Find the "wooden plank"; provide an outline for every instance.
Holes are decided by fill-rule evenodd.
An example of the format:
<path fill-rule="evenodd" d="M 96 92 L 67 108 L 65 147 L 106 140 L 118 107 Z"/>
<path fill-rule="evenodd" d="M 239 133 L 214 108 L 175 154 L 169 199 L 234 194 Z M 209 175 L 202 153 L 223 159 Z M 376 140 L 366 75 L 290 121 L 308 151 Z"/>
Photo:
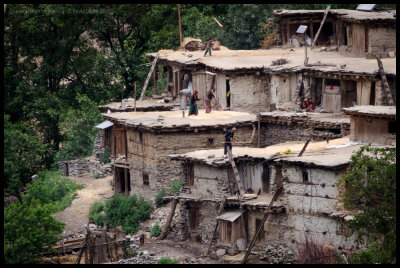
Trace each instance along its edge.
<path fill-rule="evenodd" d="M 312 47 L 310 48 L 314 48 L 315 44 L 316 41 L 319 35 L 325 21 L 330 9 L 330 6 L 328 6 L 325 11 L 324 14 L 324 16 L 319 28 L 313 41 Z"/>
<path fill-rule="evenodd" d="M 152 65 L 147 77 L 141 93 L 140 100 L 143 100 L 144 95 L 148 85 L 151 75 L 153 72 L 155 68 L 157 61 L 159 57 L 158 52 L 154 60 L 153 61 Z"/>
<path fill-rule="evenodd" d="M 360 57 L 366 56 L 365 55 L 365 26 L 361 24 L 357 23 L 353 23 L 355 24 L 352 24 L 352 52 L 353 56 Z"/>

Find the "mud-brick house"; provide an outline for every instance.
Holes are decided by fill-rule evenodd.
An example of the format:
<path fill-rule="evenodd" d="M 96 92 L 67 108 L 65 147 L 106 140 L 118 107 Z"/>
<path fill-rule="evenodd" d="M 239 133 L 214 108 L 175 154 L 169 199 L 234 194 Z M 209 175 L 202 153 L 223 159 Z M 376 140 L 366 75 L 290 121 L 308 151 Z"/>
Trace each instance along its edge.
<path fill-rule="evenodd" d="M 396 48 L 396 11 L 369 11 L 338 9 L 330 9 L 327 15 L 315 45 L 330 46 L 334 45 L 339 48 L 339 52 L 354 57 L 364 57 L 369 53 L 379 54 L 383 57 L 388 57 L 388 52 L 394 52 Z M 284 45 L 288 44 L 300 25 L 308 25 L 306 33 L 313 41 L 319 29 L 324 17 L 325 10 L 274 10 L 275 20 L 277 23 L 277 35 L 278 45 Z"/>
<path fill-rule="evenodd" d="M 171 155 L 170 157 L 181 162 L 183 166 L 184 178 L 182 191 L 178 197 L 180 204 L 180 218 L 171 231 L 177 240 L 191 239 L 208 245 L 218 219 L 218 236 L 213 248 L 226 248 L 229 254 L 236 254 L 239 250 L 239 239 L 247 239 L 248 243 L 252 240 L 278 185 L 283 185 L 283 190 L 274 203 L 270 217 L 264 224 L 256 241 L 256 247 L 261 253 L 267 245 L 281 245 L 296 252 L 300 244 L 304 243 L 306 238 L 316 243 L 349 250 L 357 248 L 353 238 L 346 239 L 346 228 L 344 222 L 352 217 L 344 210 L 340 201 L 342 189 L 338 188 L 336 184 L 350 162 L 350 157 L 362 145 L 350 141 L 348 136 L 328 142 L 311 142 L 302 156 L 298 156 L 305 143 L 291 142 L 260 148 L 233 147 L 233 155 L 243 186 L 249 194 L 244 194 L 243 215 L 240 211 L 238 197 L 234 194 L 238 188 L 229 160 L 222 157 L 223 149 L 194 151 L 186 154 Z M 224 196 L 227 200 L 221 215 L 216 214 Z M 287 149 L 291 150 L 292 154 L 283 154 Z"/>
<path fill-rule="evenodd" d="M 351 123 L 350 138 L 352 141 L 367 142 L 371 142 L 376 144 L 391 145 L 396 145 L 396 106 L 355 106 L 357 107 L 344 108 L 344 112 L 350 116 Z"/>
<path fill-rule="evenodd" d="M 171 154 L 183 153 L 195 150 L 223 147 L 224 135 L 229 128 L 237 127 L 235 138 L 238 143 L 248 146 L 254 146 L 257 142 L 256 124 L 255 115 L 230 111 L 214 111 L 207 114 L 200 108 L 198 116 L 189 116 L 181 111 L 149 112 L 135 112 L 111 113 L 101 114 L 105 119 L 112 122 L 111 135 L 112 158 L 114 171 L 114 188 L 117 193 L 134 194 L 139 194 L 153 198 L 163 188 L 168 189 L 172 186 L 170 181 L 180 179 L 181 174 L 180 165 L 167 156 Z"/>
<path fill-rule="evenodd" d="M 213 51 L 212 56 L 203 57 L 204 51 L 183 51 L 161 50 L 156 53 L 147 54 L 150 60 L 154 60 L 158 56 L 157 64 L 163 65 L 168 72 L 177 74 L 168 76 L 172 79 L 170 90 L 172 96 L 179 97 L 180 90 L 184 89 L 184 80 L 191 82 L 193 89 L 198 91 L 200 98 L 204 98 L 207 92 L 213 85 L 216 89 L 216 94 L 223 108 L 235 111 L 255 113 L 272 111 L 275 109 L 293 111 L 298 110 L 300 97 L 309 97 L 317 104 L 317 111 L 338 112 L 343 108 L 358 105 L 387 105 L 376 59 L 349 57 L 343 55 L 336 51 L 319 52 L 318 50 L 307 50 L 308 65 L 304 65 L 304 48 L 276 48 L 265 50 L 230 50 L 221 46 L 220 50 Z M 396 94 L 396 58 L 383 58 L 382 62 L 392 96 L 395 102 Z M 203 108 L 203 100 L 198 103 Z M 395 35 L 391 35 L 392 39 L 395 40 Z"/>

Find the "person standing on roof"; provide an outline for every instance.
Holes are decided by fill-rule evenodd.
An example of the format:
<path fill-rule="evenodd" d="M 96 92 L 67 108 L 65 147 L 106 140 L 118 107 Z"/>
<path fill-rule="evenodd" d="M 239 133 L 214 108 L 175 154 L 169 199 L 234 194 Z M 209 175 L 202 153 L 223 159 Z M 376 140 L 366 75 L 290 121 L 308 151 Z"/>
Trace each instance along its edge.
<path fill-rule="evenodd" d="M 206 45 L 206 50 L 204 56 L 204 58 L 207 54 L 208 51 L 211 57 L 211 49 L 213 41 L 212 37 L 209 37 L 208 41 Z"/>
<path fill-rule="evenodd" d="M 216 99 L 215 93 L 215 89 L 213 88 L 211 88 L 208 92 L 206 98 L 204 98 L 205 104 L 206 113 L 210 113 L 211 111 L 211 101 L 213 97 Z"/>
<path fill-rule="evenodd" d="M 196 90 L 191 97 L 189 104 L 189 116 L 192 115 L 196 115 L 197 117 L 198 111 L 197 104 L 197 100 L 201 100 L 198 97 L 198 91 Z"/>
<path fill-rule="evenodd" d="M 229 129 L 225 135 L 224 152 L 224 157 L 227 157 L 227 147 L 229 147 L 229 148 L 232 153 L 232 144 L 234 136 L 236 129 L 234 126 L 230 131 Z"/>

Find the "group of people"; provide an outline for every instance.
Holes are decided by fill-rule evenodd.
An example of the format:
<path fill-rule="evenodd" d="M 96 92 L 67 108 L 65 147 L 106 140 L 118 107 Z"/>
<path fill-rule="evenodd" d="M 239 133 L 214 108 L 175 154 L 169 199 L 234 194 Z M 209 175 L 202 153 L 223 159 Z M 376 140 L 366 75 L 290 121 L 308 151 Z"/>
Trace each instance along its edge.
<path fill-rule="evenodd" d="M 311 98 L 304 98 L 300 105 L 299 110 L 299 111 L 304 112 L 310 112 L 308 111 L 314 112 L 316 108 L 316 106 L 314 102 L 313 102 Z"/>
<path fill-rule="evenodd" d="M 213 88 L 211 88 L 208 92 L 205 98 L 204 98 L 206 113 L 210 113 L 211 111 L 211 100 L 214 98 L 216 102 L 216 104 L 214 108 L 217 109 L 221 107 L 221 106 L 218 99 L 215 95 L 215 89 Z M 196 115 L 196 117 L 198 113 L 197 102 L 200 99 L 198 95 L 198 90 L 194 91 L 190 99 L 189 106 L 189 116 L 192 115 Z"/>

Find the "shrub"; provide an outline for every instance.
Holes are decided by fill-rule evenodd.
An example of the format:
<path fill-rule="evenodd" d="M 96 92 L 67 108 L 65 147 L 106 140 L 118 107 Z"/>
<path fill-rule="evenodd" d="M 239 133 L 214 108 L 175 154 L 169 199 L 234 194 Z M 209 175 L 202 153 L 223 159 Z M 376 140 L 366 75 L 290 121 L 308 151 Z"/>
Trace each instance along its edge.
<path fill-rule="evenodd" d="M 178 264 L 180 263 L 176 260 L 171 259 L 168 257 L 163 257 L 156 263 L 159 264 Z"/>
<path fill-rule="evenodd" d="M 180 179 L 176 181 L 172 181 L 171 184 L 171 193 L 174 194 L 180 191 L 180 190 L 182 186 L 182 179 Z"/>
<path fill-rule="evenodd" d="M 53 245 L 60 239 L 59 235 L 63 232 L 64 223 L 56 221 L 52 215 L 55 207 L 51 204 L 44 204 L 32 198 L 29 202 L 25 201 L 21 204 L 20 202 L 15 202 L 4 208 L 4 262 L 7 264 L 22 263 L 37 263 L 43 253 L 54 252 Z"/>
<path fill-rule="evenodd" d="M 157 223 L 153 225 L 151 229 L 151 232 L 150 233 L 152 237 L 157 237 L 161 234 L 162 230 L 159 224 Z"/>
<path fill-rule="evenodd" d="M 110 155 L 110 148 L 108 148 L 106 147 L 103 151 L 103 152 L 99 154 L 99 161 L 102 163 L 109 163 L 111 162 Z"/>
<path fill-rule="evenodd" d="M 74 194 L 76 190 L 81 189 L 83 186 L 76 183 L 61 175 L 61 170 L 53 171 L 46 170 L 38 173 L 39 179 L 32 184 L 27 184 L 27 194 L 23 196 L 23 200 L 29 203 L 32 199 L 36 199 L 38 201 L 43 204 L 53 203 L 56 212 L 64 210 L 65 208 L 69 206 L 74 198 Z"/>
<path fill-rule="evenodd" d="M 114 228 L 121 225 L 124 233 L 129 234 L 136 233 L 139 229 L 139 222 L 144 221 L 148 219 L 153 209 L 151 201 L 147 200 L 142 197 L 138 197 L 135 195 L 126 196 L 122 195 L 114 195 L 114 197 L 106 202 L 105 207 L 105 219 L 106 223 L 110 228 Z"/>
<path fill-rule="evenodd" d="M 97 172 L 96 171 L 93 175 L 94 180 L 95 179 L 98 179 L 100 176 L 101 175 Z"/>
<path fill-rule="evenodd" d="M 155 203 L 156 207 L 160 207 L 161 205 L 165 203 L 165 202 L 162 198 L 166 196 L 167 195 L 167 191 L 165 189 L 161 189 L 161 191 L 156 195 L 155 199 Z"/>
<path fill-rule="evenodd" d="M 90 209 L 89 213 L 89 217 L 90 221 L 91 222 L 99 226 L 101 226 L 105 224 L 105 215 L 101 214 L 104 210 L 104 205 L 102 202 L 98 202 L 98 201 L 94 203 Z"/>

